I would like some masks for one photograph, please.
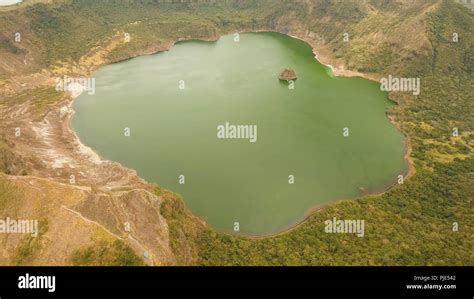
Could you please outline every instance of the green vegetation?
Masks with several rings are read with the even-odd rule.
[[[157,188],[155,192],[158,196],[162,196],[163,200],[160,210],[161,215],[166,219],[168,225],[169,233],[170,245],[176,257],[178,265],[185,265],[196,264],[198,259],[198,253],[199,249],[195,242],[188,242],[197,238],[203,227],[203,225],[197,219],[192,216],[185,206],[183,200],[175,194],[168,191],[163,191]]]
[[[441,8],[429,16],[429,33],[434,53],[432,59],[413,59],[403,65],[403,74],[422,77],[422,94],[417,97],[390,94],[401,104],[392,113],[401,125],[404,132],[410,137],[417,174],[383,195],[334,204],[314,214],[304,223],[290,232],[272,238],[253,240],[222,235],[208,230],[203,233],[198,241],[201,248],[200,254],[202,265],[219,265],[223,264],[244,265],[473,265],[474,201],[474,163],[472,146],[474,97],[472,66],[464,62],[471,59],[474,35],[471,29],[474,25],[473,13],[448,1],[443,1]],[[354,236],[328,235],[324,231],[324,221],[333,217],[366,220],[366,235],[361,239]],[[452,32],[456,32],[463,38],[456,44],[451,41]],[[346,58],[354,65],[358,65],[357,61],[363,57]],[[453,127],[458,127],[460,137],[452,137]],[[385,61],[385,69],[391,69],[394,61]],[[459,231],[453,232],[453,222],[459,223]],[[426,61],[431,61],[431,67],[425,68]],[[377,65],[379,61],[365,60]],[[373,70],[381,71],[375,65]]]
[[[27,73],[53,67],[60,61],[75,62],[118,32],[130,32],[133,42],[120,45],[107,58],[114,61],[128,57],[148,48],[159,47],[182,37],[209,38],[236,30],[255,30],[262,29],[303,34],[310,30],[322,37],[335,56],[344,60],[348,68],[388,75],[420,77],[422,90],[419,96],[391,93],[390,97],[400,104],[388,113],[394,117],[410,140],[417,173],[383,195],[336,203],[313,214],[302,224],[286,233],[273,237],[258,240],[226,235],[201,227],[179,199],[165,194],[161,212],[170,225],[170,242],[180,264],[225,265],[474,265],[474,164],[473,145],[474,77],[474,16],[472,11],[450,0],[405,2],[377,1],[224,1],[218,4],[195,3],[157,4],[153,1],[67,1],[50,6],[41,4],[29,6],[10,12],[0,12],[0,42],[20,27],[31,44],[20,47],[5,43],[0,50],[21,61],[25,58],[25,48],[36,62],[15,71]],[[75,265],[127,265],[144,264],[122,241],[95,244],[76,252],[71,259]],[[352,235],[328,234],[323,233],[324,221],[333,217],[366,220],[366,232],[363,239]],[[0,203],[8,198],[8,186],[0,180]],[[13,73],[0,67],[0,78],[6,78]],[[0,138],[0,165],[10,156],[2,154],[2,142]],[[24,246],[19,257],[29,257],[29,246]],[[350,33],[350,43],[343,43],[341,35],[346,32]],[[453,32],[459,34],[459,43],[452,42]],[[453,222],[459,223],[459,231],[453,231]],[[6,172],[11,166],[0,166],[0,171]],[[454,128],[458,128],[459,136],[452,136]],[[366,10],[369,3],[377,13]],[[435,8],[426,9],[435,2],[440,2]],[[49,104],[40,104],[40,112]]]
[[[16,255],[13,259],[13,263],[16,265],[28,264],[34,256],[42,247],[42,237],[48,230],[48,218],[43,218],[38,221],[38,236],[34,237],[30,235],[24,237],[17,248]]]
[[[16,203],[16,194],[13,185],[7,180],[5,175],[1,173],[0,174],[0,210],[6,210],[12,208]]]
[[[471,214],[472,197],[474,192],[470,186],[470,195],[462,192],[472,179],[472,173],[469,177],[469,166],[456,163],[447,167],[439,163],[437,172],[422,171],[403,185],[394,188],[382,196],[366,198],[334,205],[314,214],[300,226],[288,233],[275,237],[258,240],[252,240],[221,235],[208,230],[203,233],[198,241],[201,246],[200,257],[203,265],[393,265],[470,265],[474,262],[472,254],[472,228],[474,224]],[[352,235],[333,235],[324,233],[324,221],[333,217],[344,219],[366,219],[365,235],[362,239]],[[458,233],[452,231],[452,222],[459,222],[461,227]],[[470,170],[474,166],[471,159]],[[448,173],[453,175],[447,180]]]
[[[34,90],[34,93],[29,96],[29,99],[33,105],[32,109],[34,114],[39,116],[39,120],[47,113],[52,106],[56,104],[63,99],[63,92],[56,91],[54,87],[45,88],[38,90]]]
[[[14,144],[8,142],[4,135],[5,134],[0,134],[0,171],[6,174],[27,175],[27,167],[24,161],[18,155],[14,153]]]
[[[41,120],[49,110],[49,109],[63,99],[64,94],[60,91],[56,91],[55,87],[42,87],[38,88],[27,90],[13,96],[9,96],[4,98],[0,100],[0,104],[7,105],[19,105],[27,103],[30,105],[29,110],[35,117],[35,121]]]
[[[136,255],[132,249],[121,240],[116,239],[112,241],[104,240],[96,241],[93,245],[77,250],[72,254],[71,261],[73,265],[90,266],[141,266],[145,265],[142,259]]]

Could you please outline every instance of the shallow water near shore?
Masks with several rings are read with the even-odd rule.
[[[378,83],[361,78],[332,77],[329,70],[315,60],[311,47],[302,41],[277,33],[242,33],[239,42],[235,42],[233,35],[224,36],[216,42],[190,41],[178,43],[169,51],[133,59],[103,67],[93,75],[96,81],[96,91],[94,95],[83,93],[74,103],[75,114],[72,120],[72,126],[84,144],[98,152],[101,156],[134,169],[144,178],[180,194],[192,211],[217,229],[232,231],[237,221],[242,234],[259,236],[273,234],[296,223],[304,217],[311,208],[339,199],[348,199],[372,192],[379,192],[395,182],[398,175],[406,173],[406,166],[403,135],[391,124],[385,113],[392,104],[380,89]],[[218,126],[227,124],[234,125],[255,125],[257,129],[256,142],[246,139],[218,139]],[[298,76],[293,89],[289,89],[287,83],[278,80],[279,72],[288,67],[293,68]],[[343,136],[344,127],[349,129],[349,136]],[[130,136],[125,136],[124,128],[130,128]],[[294,176],[294,184],[289,183],[289,175]]]

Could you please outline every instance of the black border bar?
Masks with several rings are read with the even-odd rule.
[[[277,297],[298,298],[474,298],[474,267],[469,267],[0,267],[0,299],[17,298],[125,298],[226,298],[230,297],[251,298],[273,298]],[[45,289],[22,289],[18,287],[19,277],[27,273],[31,276],[55,276],[55,292],[49,292]],[[426,285],[455,285],[455,289],[411,289],[407,289],[407,285]],[[420,280],[422,276],[426,281]]]

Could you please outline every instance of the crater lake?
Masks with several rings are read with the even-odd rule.
[[[219,230],[231,232],[238,227],[241,234],[256,236],[270,235],[289,228],[304,219],[311,210],[337,200],[350,199],[385,190],[407,171],[404,137],[389,120],[386,113],[393,104],[381,90],[379,83],[357,77],[334,77],[329,69],[315,59],[311,46],[300,40],[278,33],[265,32],[223,36],[216,43],[194,40],[179,42],[168,51],[135,58],[103,67],[93,74],[96,92],[84,92],[75,101],[73,107],[76,112],[71,124],[83,143],[105,158],[135,169],[141,177],[180,194],[191,211]],[[280,81],[277,76],[286,68],[294,69],[297,79],[292,82]],[[242,130],[236,138],[231,126]]]

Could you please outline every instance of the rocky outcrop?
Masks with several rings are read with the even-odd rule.
[[[278,80],[286,81],[295,80],[297,79],[296,72],[292,69],[290,68],[286,68],[288,69],[284,69],[280,74],[278,78],[280,79]]]

